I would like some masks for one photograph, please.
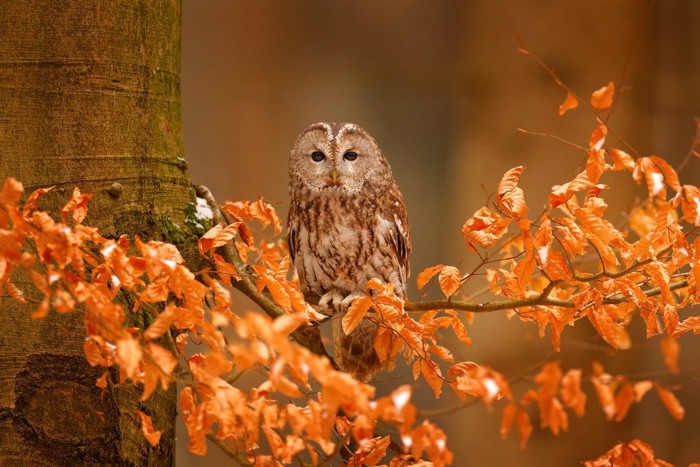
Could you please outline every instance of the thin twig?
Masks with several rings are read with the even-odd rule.
[[[250,466],[255,465],[249,461],[247,455],[239,452],[226,443],[225,440],[219,439],[212,433],[209,433],[205,436],[212,442],[225,454],[230,458],[235,461],[242,466]]]
[[[322,461],[315,466],[318,467],[324,467],[332,462],[336,456],[340,454],[340,450],[341,451],[345,445],[353,429],[349,429],[338,441],[334,446],[334,450],[328,455]]]

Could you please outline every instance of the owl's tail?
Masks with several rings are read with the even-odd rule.
[[[395,366],[395,358],[389,358],[382,362],[374,349],[374,341],[379,325],[369,319],[363,319],[360,323],[349,335],[344,334],[341,315],[332,320],[333,347],[335,352],[334,359],[340,369],[350,373],[359,381],[367,382],[377,373],[381,371],[392,371]]]

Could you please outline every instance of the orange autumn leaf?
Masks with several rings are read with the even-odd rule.
[[[569,92],[566,97],[563,103],[559,107],[559,116],[563,116],[567,111],[577,108],[579,103],[577,98],[573,94]]]
[[[525,203],[523,190],[517,186],[520,177],[524,169],[521,165],[506,172],[499,183],[497,190],[497,206],[504,214],[517,220],[525,217],[528,209]]]
[[[26,201],[23,207],[22,213],[23,217],[28,218],[32,212],[38,210],[38,201],[40,197],[52,190],[55,186],[47,188],[40,188],[32,192]]]
[[[608,312],[606,307],[595,307],[588,310],[587,315],[590,321],[599,335],[611,346],[616,349],[621,348],[620,343],[618,340],[618,325]]]
[[[282,231],[281,221],[275,210],[270,204],[265,202],[263,198],[259,198],[256,202],[244,201],[239,201],[235,202],[227,201],[221,209],[235,220],[255,220],[260,223],[263,227],[272,224],[276,235]]]
[[[144,302],[162,302],[166,300],[170,291],[170,286],[167,276],[161,276],[149,284],[148,285],[145,290],[139,294],[139,299]]]
[[[559,362],[550,362],[545,364],[535,378],[535,382],[539,385],[539,389],[532,395],[537,402],[540,414],[540,428],[549,428],[554,435],[558,435],[562,431],[568,431],[568,416],[561,403],[556,396],[562,376]]]
[[[604,155],[605,151],[601,149],[597,150],[592,149],[588,151],[588,157],[586,167],[586,174],[591,183],[594,184],[598,183],[601,176],[610,166],[605,161]]]
[[[639,403],[648,392],[653,388],[653,382],[646,380],[644,381],[640,381],[635,383],[633,387],[635,394],[635,402]]]
[[[640,184],[642,175],[644,175],[647,185],[650,199],[665,192],[663,188],[667,185],[677,192],[681,192],[682,188],[679,181],[676,171],[664,160],[656,156],[643,157],[639,159],[633,173],[633,178]]]
[[[71,294],[61,287],[54,291],[53,304],[54,308],[57,312],[61,313],[65,313],[73,311],[76,302],[75,301]]]
[[[516,424],[518,429],[520,440],[520,446],[523,450],[525,448],[533,430],[533,426],[529,415],[524,408],[520,408],[516,416]]]
[[[117,341],[116,350],[116,360],[119,365],[126,373],[127,377],[133,378],[138,368],[142,355],[142,350],[140,345],[135,339],[128,337],[129,338],[124,338]]]
[[[631,406],[636,400],[636,395],[633,387],[629,382],[624,382],[619,388],[615,397],[615,414],[613,420],[619,422],[625,418]]]
[[[614,84],[611,80],[607,85],[597,90],[592,93],[590,102],[593,107],[597,110],[605,110],[609,109],[612,105],[613,101],[614,89]]]
[[[422,289],[432,277],[441,272],[445,266],[440,264],[435,266],[429,267],[425,269],[419,273],[416,280],[418,289]]]
[[[572,409],[577,416],[582,417],[585,413],[585,407],[587,399],[586,395],[581,389],[581,383],[582,369],[571,369],[561,378],[561,387],[560,389],[562,400],[566,406]]]
[[[112,364],[103,356],[103,339],[99,336],[93,336],[85,339],[83,346],[84,353],[88,362],[92,366],[98,366],[96,365],[108,366]]]
[[[109,374],[106,370],[99,379],[97,379],[95,384],[97,388],[105,389],[107,388],[108,382],[107,377],[108,379]]]
[[[278,280],[273,277],[268,275],[263,275],[263,280],[266,288],[267,288],[275,302],[287,312],[292,312],[292,305],[291,298],[283,285]]]
[[[361,296],[353,300],[345,315],[342,319],[342,327],[345,334],[348,335],[356,328],[365,316],[373,303],[371,297],[367,296]]]
[[[487,367],[483,367],[473,362],[460,362],[450,367],[448,371],[448,377],[455,380],[451,384],[458,394],[467,395],[482,398],[487,405],[490,405],[494,400],[498,400],[504,397],[512,401],[512,395],[507,382],[501,374]]]
[[[578,192],[589,189],[593,185],[588,178],[586,171],[583,171],[576,176],[573,180],[562,185],[555,185],[549,195],[548,205],[550,210],[563,204],[564,204]]]
[[[302,313],[291,313],[276,317],[272,323],[272,329],[277,333],[283,336],[287,336],[301,325],[306,322],[306,315]]]
[[[540,226],[540,227],[534,237],[534,247],[536,250],[538,259],[540,264],[543,268],[547,266],[547,262],[551,245],[553,241],[553,234],[551,221],[549,219],[545,219]]]
[[[6,206],[16,206],[19,202],[24,191],[22,183],[12,177],[8,177],[4,180],[2,189],[0,191],[0,204]]]
[[[682,421],[684,418],[685,410],[678,399],[676,397],[671,391],[663,387],[658,383],[654,383],[654,388],[656,391],[659,398],[670,414],[675,420]]]
[[[649,275],[657,285],[660,291],[660,295],[665,305],[675,305],[676,301],[669,287],[670,278],[663,265],[655,261],[645,268],[645,273]]]
[[[666,467],[673,467],[671,463],[655,458],[653,450],[650,445],[639,440],[635,439],[629,443],[619,443],[595,460],[584,462],[585,467],[608,467],[612,466],[629,467],[643,466]]]
[[[616,407],[613,389],[610,383],[610,379],[609,375],[604,374],[600,375],[592,375],[591,378],[599,403],[608,420],[613,420],[616,412]]]
[[[606,265],[614,266],[618,264],[618,260],[612,249],[611,245],[618,244],[624,245],[624,237],[623,233],[619,231],[608,221],[602,218],[600,214],[592,207],[579,208],[571,206],[571,211],[579,222],[582,230],[586,232],[588,238],[595,247]]]
[[[404,460],[398,458],[398,462],[392,462],[389,467],[400,467],[408,464],[424,467],[430,466],[441,467],[452,464],[453,460],[453,454],[446,446],[446,436],[443,431],[425,419],[422,424],[415,428],[410,433],[402,434],[401,438],[407,448],[410,446],[410,451],[413,458]],[[424,451],[427,457],[430,462],[420,461],[416,463],[416,459],[421,459]]]
[[[584,254],[588,245],[585,233],[583,231],[579,225],[574,220],[567,217],[560,217],[552,220],[557,233],[557,237],[566,252],[572,255],[580,255]]]
[[[433,392],[436,399],[440,397],[443,381],[439,365],[429,360],[419,360],[420,370],[423,376]]]
[[[673,333],[673,337],[677,337],[687,332],[691,331],[695,334],[700,334],[700,316],[692,316],[678,323]]]
[[[680,371],[678,361],[680,350],[680,346],[677,339],[673,337],[668,336],[661,338],[660,342],[664,363],[669,370],[674,374],[678,374]]]
[[[428,351],[434,354],[443,360],[449,362],[454,362],[454,358],[450,350],[445,347],[438,345],[432,345],[428,347]]]
[[[613,160],[613,165],[611,170],[615,171],[624,170],[633,171],[635,167],[635,163],[632,157],[627,153],[623,151],[618,149],[613,148],[608,152]]]
[[[367,444],[358,450],[356,456],[360,458],[362,465],[374,466],[383,458],[386,456],[386,452],[392,439],[388,436],[375,438],[368,441]],[[368,453],[365,455],[361,454]]]
[[[212,257],[219,279],[227,286],[231,286],[231,279],[240,280],[240,276],[234,265],[231,264],[225,261],[221,255],[214,253]]]
[[[642,239],[646,236],[653,233],[656,229],[655,220],[655,211],[657,210],[655,205],[651,203],[643,203],[645,204],[635,206],[631,209],[628,215],[628,224],[630,229]]]
[[[470,250],[476,251],[476,246],[491,247],[507,232],[507,228],[512,219],[504,218],[500,216],[486,207],[482,207],[467,221],[462,228],[462,234]]]
[[[83,221],[87,214],[87,202],[92,198],[92,194],[82,194],[80,190],[76,187],[73,192],[71,200],[62,208],[61,212],[62,220],[66,221],[68,214],[72,212],[73,221],[77,224],[79,224]]]
[[[610,167],[605,162],[604,153],[605,155],[604,146],[608,130],[604,124],[599,124],[593,131],[589,139],[589,145],[587,162],[586,167],[586,178],[593,185],[599,182],[600,176]]]
[[[222,223],[215,226],[203,235],[199,240],[198,244],[200,253],[204,254],[226,244],[236,236],[240,223],[233,223],[226,226]]]
[[[515,419],[519,409],[519,405],[514,402],[509,402],[504,408],[502,414],[500,432],[501,439],[505,441],[509,434],[515,421]]]
[[[682,191],[682,188],[680,184],[678,175],[675,169],[664,159],[654,155],[649,156],[649,158],[658,168],[662,174],[667,185],[676,192],[678,193]]]
[[[461,285],[461,274],[459,270],[452,266],[445,266],[440,272],[438,280],[441,289],[444,294],[448,298],[455,294]]]
[[[392,346],[394,339],[394,335],[391,331],[387,330],[386,331],[377,333],[374,339],[373,344],[374,349],[380,361],[386,361],[389,357],[391,352]]]
[[[163,376],[168,376],[172,374],[178,364],[176,357],[168,350],[156,344],[149,342],[146,346],[147,351],[154,364],[157,365],[159,371],[163,372]],[[167,388],[169,380],[165,377],[161,379],[164,388]]]
[[[162,433],[160,430],[156,431],[154,429],[152,420],[150,416],[141,411],[137,411],[137,413],[141,422],[141,426],[142,432],[147,441],[153,446],[155,446],[159,443]]]
[[[681,207],[685,221],[696,226],[700,225],[700,189],[691,185],[683,185],[683,195],[681,199]]]
[[[451,325],[458,339],[464,344],[469,347],[472,345],[472,339],[470,338],[464,325],[456,314],[451,321]]]

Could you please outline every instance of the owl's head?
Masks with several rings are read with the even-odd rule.
[[[289,163],[290,187],[303,185],[313,191],[334,190],[351,194],[359,192],[368,180],[393,180],[390,167],[374,139],[360,126],[350,123],[321,123],[312,124],[301,133],[292,149]]]

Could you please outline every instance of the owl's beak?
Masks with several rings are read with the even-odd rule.
[[[334,168],[331,174],[331,178],[334,183],[337,181],[338,175],[336,170]]]

